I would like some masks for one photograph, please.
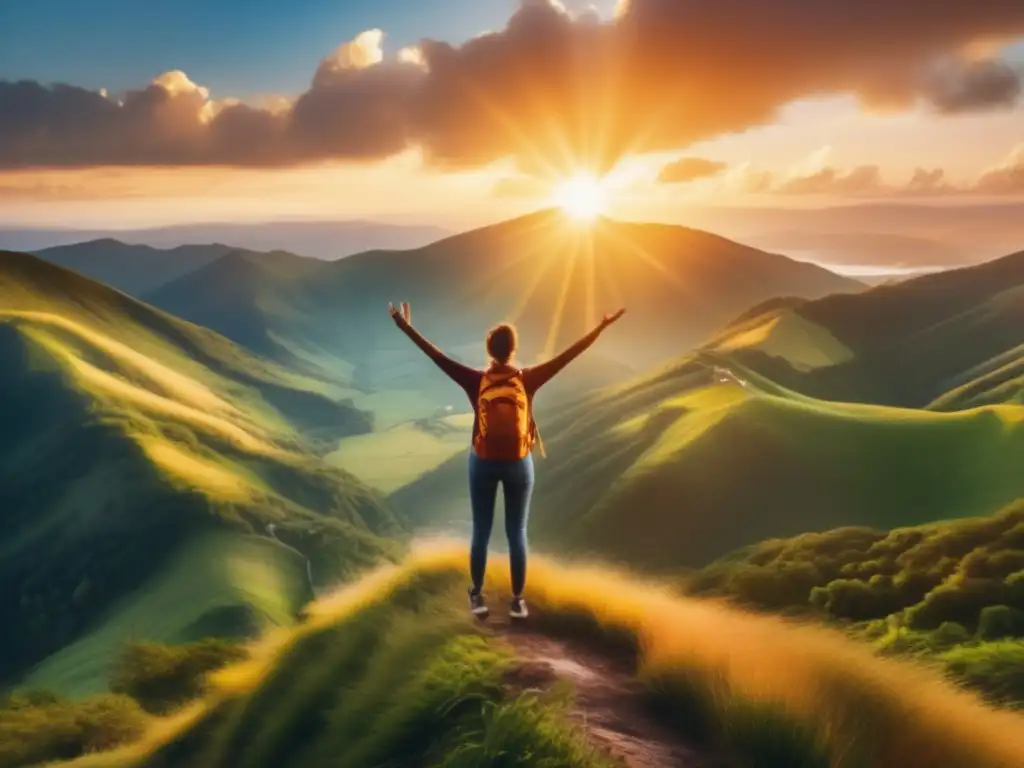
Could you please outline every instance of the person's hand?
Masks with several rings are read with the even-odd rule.
[[[605,328],[616,322],[626,313],[626,308],[621,308],[617,312],[605,314],[601,322],[601,328]]]
[[[389,302],[389,313],[396,323],[400,324],[411,325],[411,310],[408,302],[402,302],[400,308],[396,308],[393,304]]]

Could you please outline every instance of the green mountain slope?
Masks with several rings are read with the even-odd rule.
[[[163,250],[144,245],[128,244],[112,238],[105,238],[79,243],[52,247],[38,251],[36,255],[49,262],[117,288],[134,296],[139,296],[194,270],[201,268],[233,250],[228,246],[220,244],[185,246]]]
[[[185,551],[206,552],[192,563],[198,573],[216,547],[195,548],[213,533],[267,537],[269,524],[277,525],[272,556],[255,556],[253,548],[220,539],[238,567],[219,569],[220,577],[195,583],[188,591],[192,606],[207,605],[202,616],[183,609],[174,621],[155,604],[90,649],[79,661],[98,675],[115,642],[133,634],[174,640],[218,621],[218,611],[249,618],[250,628],[276,622],[310,593],[304,558],[308,558],[316,582],[332,579],[375,560],[392,549],[383,538],[397,531],[395,520],[380,498],[348,474],[324,464],[311,451],[312,439],[303,424],[331,417],[338,435],[368,431],[366,415],[315,390],[319,385],[251,355],[210,331],[187,324],[102,285],[28,255],[5,252],[0,254],[0,579],[0,625],[20,628],[0,636],[0,680],[10,681],[68,643],[113,622],[138,590],[156,589],[162,574]],[[277,587],[250,594],[249,580],[262,569]],[[295,588],[297,573],[305,587]]]
[[[306,307],[309,303],[302,279],[324,269],[325,263],[285,253],[263,254],[242,251],[231,251],[207,265],[143,295],[148,303],[209,328],[259,354],[293,365],[300,364],[301,360],[273,338],[274,330],[289,329],[289,338],[294,342],[300,342],[309,335],[303,327],[303,319],[309,316]]]
[[[1022,346],[1024,342],[1024,251],[978,266],[931,275],[853,295],[837,295],[815,301],[763,306],[761,313],[750,313],[715,337],[706,348],[722,352],[801,392],[824,398],[946,410],[1000,402],[1019,402],[1024,393]]]
[[[713,357],[686,360],[631,383],[600,392],[575,407],[539,415],[550,458],[539,461],[531,533],[541,547],[602,555],[657,569],[699,565],[736,548],[763,539],[856,524],[888,528],[946,518],[987,514],[1024,494],[1024,407],[998,406],[948,414],[877,406],[825,402],[798,395],[742,369],[728,375],[715,374]],[[393,494],[392,500],[415,524],[442,527],[468,517],[463,454]]]

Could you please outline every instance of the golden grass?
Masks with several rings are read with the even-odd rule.
[[[238,409],[217,395],[204,385],[185,375],[172,369],[118,341],[59,315],[44,312],[22,311],[18,312],[5,312],[0,314],[26,320],[36,324],[66,332],[97,349],[146,380],[147,384],[164,395],[202,410],[238,414]]]
[[[139,437],[135,439],[148,458],[169,476],[186,487],[200,491],[217,500],[243,503],[253,501],[255,494],[253,485],[245,481],[240,474],[227,469],[216,462],[185,451],[166,441],[158,438]]]
[[[626,629],[637,636],[641,649],[644,675],[690,668],[722,679],[734,695],[753,702],[773,703],[824,737],[838,757],[835,766],[846,765],[843,756],[876,744],[871,756],[873,768],[905,768],[909,766],[943,766],[949,768],[1006,768],[1024,766],[1024,715],[987,707],[978,697],[955,686],[928,668],[875,656],[869,648],[828,629],[745,612],[718,602],[681,598],[665,587],[601,565],[565,565],[544,557],[534,557],[530,563],[529,588],[530,601],[545,613],[580,612],[592,614],[601,624]],[[407,568],[464,568],[465,548],[444,546],[414,554]],[[506,589],[506,577],[499,564],[491,568],[492,587]]]
[[[838,364],[853,359],[854,354],[825,328],[802,318],[797,313],[789,311],[766,317],[752,325],[744,327],[721,342],[715,349],[720,352],[730,352],[746,348],[757,349],[768,355],[784,359],[797,369],[806,371]]]
[[[866,755],[872,768],[942,767],[947,768],[1018,768],[1024,764],[1024,715],[995,709],[925,667],[875,656],[868,647],[828,629],[745,612],[719,602],[680,597],[665,586],[601,565],[566,565],[544,557],[534,557],[530,563],[529,598],[541,615],[584,614],[593,616],[602,626],[630,631],[639,641],[643,677],[695,670],[702,678],[722,680],[724,693],[735,700],[774,705],[796,722],[809,728],[829,746],[834,768],[862,765]],[[360,581],[310,604],[308,622],[294,630],[276,630],[253,646],[251,659],[212,674],[213,694],[177,717],[159,722],[143,742],[108,756],[95,756],[74,761],[75,768],[97,768],[128,765],[182,733],[223,699],[254,691],[287,649],[303,636],[339,622],[361,608],[372,604],[421,573],[466,570],[465,546],[441,542],[417,546],[403,565],[384,567]],[[507,575],[497,561],[490,570],[488,587],[493,591],[507,592]]]
[[[62,341],[48,333],[46,328],[30,327],[23,329],[26,334],[50,353],[65,367],[83,389],[133,406],[146,413],[182,421],[199,430],[250,452],[266,455],[275,453],[277,449],[260,436],[255,436],[247,430],[254,426],[247,423],[245,429],[228,418],[244,420],[239,411],[218,397],[200,383],[168,369],[130,350],[130,366],[149,364],[144,380],[152,384],[157,391],[152,391],[101,369],[80,357]],[[69,329],[75,326],[85,338],[92,336],[116,347],[125,346],[53,315],[54,325]],[[162,392],[185,396],[185,402],[173,399]],[[163,381],[158,375],[162,371],[167,371],[169,378]],[[22,313],[34,316],[42,313]],[[153,374],[157,379],[148,379]]]

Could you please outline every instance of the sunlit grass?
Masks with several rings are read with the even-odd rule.
[[[145,388],[95,366],[49,335],[29,327],[23,331],[61,361],[84,389],[98,395],[110,398],[121,404],[128,404],[149,413],[181,421],[254,453],[273,453],[276,449],[268,442],[255,436],[229,419],[225,414],[241,420],[241,414],[210,393],[211,399],[207,405],[208,410]],[[204,401],[206,389],[196,382],[191,389],[177,377],[173,388],[186,391]],[[214,407],[221,402],[224,407]]]
[[[213,460],[195,455],[179,448],[167,441],[153,438],[139,438],[137,441],[149,459],[161,469],[185,487],[201,491],[218,500],[241,503],[252,501],[255,497],[253,486],[240,475],[238,468],[228,469]]]
[[[856,643],[838,632],[748,613],[715,602],[678,597],[668,587],[599,565],[565,565],[540,556],[531,561],[529,591],[536,631],[570,635],[580,641],[601,644],[614,636],[634,638],[639,660],[639,677],[669,708],[665,712],[690,713],[695,720],[676,724],[698,743],[760,760],[774,749],[790,765],[812,753],[825,755],[825,762],[809,762],[835,768],[903,768],[910,765],[940,765],[952,768],[1008,768],[1019,764],[1024,752],[1024,716],[991,708],[927,668],[875,656],[869,646]],[[149,734],[145,742],[122,754],[144,755],[184,731],[223,697],[255,692],[292,649],[305,639],[381,603],[397,590],[412,590],[409,597],[465,577],[465,552],[462,546],[436,544],[419,548],[402,567],[382,569],[354,585],[311,604],[308,624],[272,635],[253,648],[254,658],[213,674],[214,694],[178,721],[167,721]],[[507,591],[507,576],[496,562],[487,585],[493,597]],[[105,761],[99,756],[76,762],[76,766],[128,765],[121,759]],[[443,582],[432,581],[430,574],[445,575]]]
[[[238,409],[214,393],[205,385],[110,337],[99,333],[82,324],[52,313],[24,311],[20,312],[0,312],[0,318],[6,317],[26,320],[44,327],[49,327],[69,334],[75,342],[85,344],[99,350],[136,375],[142,377],[146,384],[160,394],[199,409],[239,415]],[[60,345],[71,357],[72,351],[55,337],[50,337],[52,347]]]
[[[807,370],[839,364],[852,359],[854,353],[839,341],[823,327],[803,319],[796,312],[789,311],[759,319],[729,334],[715,346],[715,350],[721,352],[731,352],[741,349],[756,349],[768,355],[786,360],[798,370]]]
[[[651,680],[672,676],[676,671],[697,670],[703,678],[722,682],[712,706],[725,708],[733,698],[773,705],[824,738],[832,753],[832,766],[858,765],[857,759],[868,756],[870,765],[880,768],[914,765],[960,766],[974,768],[1017,765],[1024,757],[1024,717],[988,708],[976,696],[958,689],[933,672],[913,665],[875,657],[867,646],[857,645],[838,633],[746,613],[712,602],[681,599],[657,584],[645,583],[603,566],[569,567],[545,558],[533,558],[529,590],[532,603],[556,622],[559,615],[591,614],[605,628],[624,628],[638,638],[643,664],[640,675]],[[454,550],[434,561],[458,568],[465,554]],[[504,575],[494,577],[494,588],[507,589]]]

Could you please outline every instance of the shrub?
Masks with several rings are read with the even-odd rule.
[[[836,618],[858,621],[884,618],[899,608],[898,595],[889,587],[851,579],[836,579],[823,588],[817,588],[813,591],[811,599],[813,604]]]
[[[971,634],[963,625],[956,622],[945,621],[932,633],[933,645],[941,647],[950,647],[968,642],[971,638]]]
[[[922,602],[907,610],[908,625],[915,629],[934,629],[945,621],[955,621],[973,629],[977,627],[982,610],[987,606],[1003,603],[1007,589],[1002,580],[990,579],[954,578],[931,591]]]
[[[162,715],[203,694],[206,673],[247,657],[247,652],[242,646],[222,640],[208,639],[192,644],[175,646],[152,643],[139,643],[128,646],[114,665],[111,683],[111,691],[126,694],[137,700],[147,712]]]
[[[126,696],[114,694],[102,694],[80,702],[63,700],[48,694],[40,696],[30,693],[9,696],[7,702],[10,706],[0,710],[0,768],[11,768],[51,761],[71,759],[86,753],[113,748],[142,737],[148,719],[138,703]]]
[[[979,690],[995,703],[1019,707],[1024,700],[1024,642],[1002,641],[957,648],[942,655],[941,659],[945,662],[947,673],[957,681]]]
[[[986,640],[994,640],[1012,637],[1024,637],[1024,612],[1004,605],[987,606],[981,611],[978,630],[979,637]]]

